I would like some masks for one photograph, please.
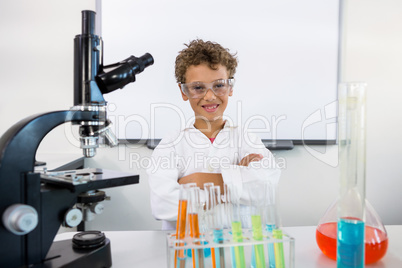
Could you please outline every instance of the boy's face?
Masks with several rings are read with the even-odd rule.
[[[183,100],[185,101],[189,100],[191,106],[195,114],[196,119],[198,118],[206,120],[210,122],[217,120],[221,120],[228,103],[229,96],[232,96],[232,90],[229,91],[229,93],[223,96],[216,96],[210,88],[207,92],[203,98],[197,99],[189,98],[181,91]],[[210,83],[220,79],[229,79],[226,67],[219,65],[216,70],[211,69],[205,64],[201,64],[199,65],[193,65],[188,68],[186,72],[186,83],[199,82]]]

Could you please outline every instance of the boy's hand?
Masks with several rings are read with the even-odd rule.
[[[195,182],[200,189],[204,189],[204,183],[212,182],[214,185],[222,187],[221,188],[221,193],[223,193],[223,179],[221,174],[219,173],[206,173],[198,172],[183,177],[178,180],[179,185],[180,184],[184,184],[191,183]]]
[[[261,154],[250,154],[246,156],[242,159],[241,160],[239,164],[241,166],[248,166],[251,162],[255,162],[260,161],[263,157],[263,155]]]

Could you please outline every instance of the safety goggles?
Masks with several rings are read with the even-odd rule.
[[[190,98],[196,99],[203,98],[206,94],[209,88],[210,89],[211,89],[216,96],[223,96],[227,94],[233,90],[234,83],[234,79],[220,79],[210,83],[197,82],[189,83],[178,83],[181,85],[181,89],[184,94]]]

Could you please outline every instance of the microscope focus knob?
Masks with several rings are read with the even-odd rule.
[[[69,209],[65,215],[63,225],[67,227],[71,227],[72,228],[78,226],[81,222],[83,218],[83,215],[80,209],[74,208],[70,209]]]
[[[28,205],[22,204],[15,204],[8,207],[3,214],[2,218],[4,226],[12,233],[18,235],[24,235],[34,230],[38,223],[38,215],[36,210],[32,207]]]
[[[98,215],[102,214],[104,210],[104,205],[101,203],[95,203],[91,205],[90,208],[91,212],[92,212]]]

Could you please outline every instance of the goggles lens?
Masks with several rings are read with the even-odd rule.
[[[196,82],[190,83],[180,83],[183,93],[190,98],[203,98],[206,94],[209,88],[210,89],[211,89],[216,96],[223,96],[227,94],[231,91],[233,90],[234,80],[235,79],[221,79],[215,81],[211,83]]]

